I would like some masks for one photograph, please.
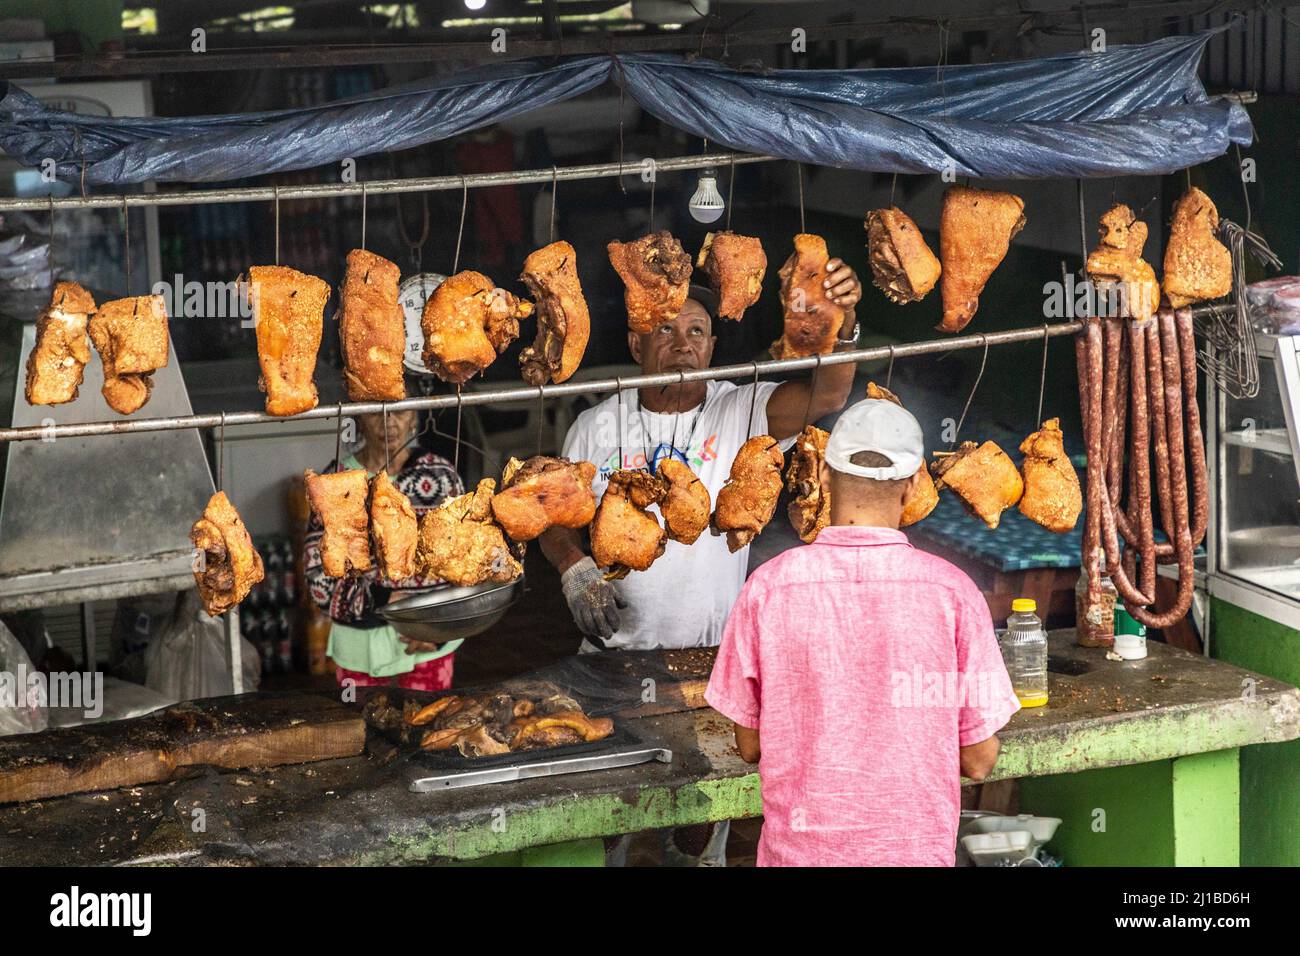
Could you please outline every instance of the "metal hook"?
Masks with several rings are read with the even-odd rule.
[[[624,465],[624,448],[623,444],[624,436],[622,392],[621,377],[615,377],[616,387],[616,394],[617,416],[619,461],[618,466],[621,469]]]
[[[381,401],[381,411],[385,453],[385,473],[390,473],[391,469],[391,456],[387,433],[388,416],[387,401]]]
[[[1042,413],[1044,397],[1048,346],[1050,339],[1050,329],[1049,324],[1045,322],[1043,327],[1044,329],[1044,337],[1042,355],[1040,378],[1040,389],[1037,414],[1035,420],[1035,428],[1040,427],[1042,420]]]
[[[544,393],[543,386],[538,384],[539,416],[536,437],[537,455],[542,455],[542,439],[543,429],[545,422],[545,412]]]
[[[468,187],[466,178],[462,173],[461,177],[462,185],[462,205],[453,265],[452,274],[456,274],[459,270],[458,268],[462,242],[467,206],[468,196]]]
[[[280,264],[280,203],[279,192],[280,188],[278,184],[273,186],[274,195],[273,201],[274,207],[274,258],[276,266]]]
[[[889,362],[887,370],[886,383],[886,389],[890,389],[891,385],[895,358],[895,347],[892,343],[889,347]]]
[[[367,205],[367,185],[364,181],[361,185],[361,241],[360,246],[363,251],[366,247]]]
[[[890,207],[894,207],[895,199],[895,195],[898,175],[896,171],[893,175],[891,184]]]
[[[221,413],[218,442],[217,491],[224,491],[224,456],[225,434],[226,413],[223,409]]]
[[[459,468],[459,459],[461,443],[461,436],[462,414],[463,407],[462,398],[462,386],[458,383],[456,387],[457,407],[456,428],[454,454],[453,466],[454,470],[458,472]]]
[[[754,378],[747,429],[747,438],[752,436],[753,423],[759,380],[759,374],[760,370],[757,361],[752,363],[754,374]]]
[[[727,212],[726,229],[730,231],[733,203],[733,198],[736,168],[735,167],[735,154],[733,153],[731,157],[727,201]]]
[[[48,258],[50,271],[51,287],[54,285],[55,267],[54,254],[55,244],[54,197],[52,193],[49,197],[49,249]]]
[[[811,412],[813,399],[815,392],[818,374],[820,370],[822,362],[822,356],[820,352],[815,354],[816,363],[811,377],[806,405],[803,420],[803,427],[807,427],[810,424],[809,419]]]
[[[131,293],[131,269],[130,246],[130,223],[129,208],[125,194],[123,200],[124,228],[124,259],[126,282],[126,293],[129,297]]]
[[[650,181],[651,188],[650,193],[649,213],[648,234],[653,233],[654,227],[655,196],[657,176],[652,169],[652,177]]]
[[[804,200],[802,176],[802,164],[796,162],[799,207],[800,215],[800,233],[806,233]]]
[[[550,242],[555,242],[556,204],[556,200],[558,180],[558,168],[553,164],[552,171],[552,186],[550,208]]]
[[[980,336],[983,346],[983,353],[980,367],[960,418],[958,421],[950,447],[956,444],[956,440],[960,433],[974,396],[982,379],[986,364],[988,353],[989,343],[986,335],[982,334]]]
[[[336,435],[336,472],[342,472],[341,447],[341,443],[343,416],[343,404],[341,399],[338,404]]]

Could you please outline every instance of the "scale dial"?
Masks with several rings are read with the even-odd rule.
[[[406,346],[403,362],[404,366],[414,372],[426,375],[432,374],[422,359],[424,339],[420,321],[425,302],[447,277],[438,273],[418,273],[404,280],[399,287],[399,301],[404,314]]]

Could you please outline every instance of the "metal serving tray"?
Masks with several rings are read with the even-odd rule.
[[[538,750],[470,758],[464,757],[454,750],[416,755],[409,790],[419,793],[471,787],[586,771],[610,769],[657,761],[669,764],[673,758],[672,750],[646,743],[624,729],[618,727],[611,736],[599,741]]]

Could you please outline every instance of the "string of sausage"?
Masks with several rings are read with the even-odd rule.
[[[1083,558],[1090,589],[1099,588],[1103,562],[1130,614],[1149,627],[1166,627],[1183,617],[1190,606],[1194,582],[1194,553],[1205,534],[1208,515],[1208,480],[1197,396],[1195,345],[1190,310],[1163,310],[1154,318],[1138,323],[1130,320],[1089,318],[1076,341],[1076,359],[1088,462]],[[1173,604],[1164,610],[1148,610],[1155,603],[1156,564],[1178,563],[1178,588]],[[1151,464],[1154,449],[1155,483],[1161,526],[1168,540],[1155,543]],[[1121,506],[1125,439],[1129,450],[1126,508]]]

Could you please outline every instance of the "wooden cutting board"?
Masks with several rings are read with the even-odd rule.
[[[165,781],[203,764],[228,769],[265,767],[355,756],[365,749],[365,726],[359,710],[327,694],[295,692],[268,694],[251,694],[189,702],[135,719],[0,738],[0,803],[16,802]]]

